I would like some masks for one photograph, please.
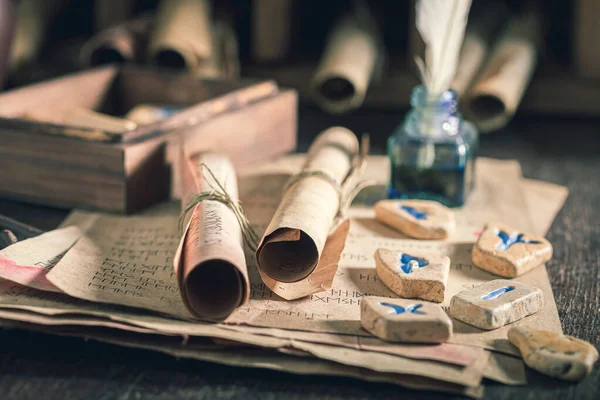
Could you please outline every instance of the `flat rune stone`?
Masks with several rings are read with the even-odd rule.
[[[374,207],[376,219],[380,222],[410,237],[421,239],[442,239],[446,238],[454,232],[455,226],[454,215],[450,209],[437,202],[425,200],[383,200],[376,203]]]
[[[486,227],[473,247],[472,252],[472,261],[475,266],[497,275],[511,278],[519,276],[543,264],[552,258],[553,247],[545,238],[516,230],[499,223],[490,223]]]
[[[571,381],[579,381],[589,375],[599,356],[597,349],[592,345],[582,340],[555,332],[549,331],[532,329],[520,326],[515,326],[508,331],[508,340],[519,349],[526,364],[531,368],[543,374],[559,379]]]
[[[537,312],[543,308],[544,301],[541,289],[519,282],[499,279],[487,282],[483,284],[456,294],[450,301],[450,316],[470,325],[486,330],[492,330],[517,321]]]
[[[400,253],[386,249],[377,249],[374,255],[377,274],[381,281],[396,294],[403,298],[414,298],[437,302],[443,302],[449,274],[450,262],[449,257],[432,254],[416,254]]]
[[[420,343],[439,343],[447,341],[452,335],[452,321],[440,306],[434,303],[421,301],[417,303],[413,300],[366,296],[361,299],[361,324],[363,328],[372,334],[384,340],[391,342]]]

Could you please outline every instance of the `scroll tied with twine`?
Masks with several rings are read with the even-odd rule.
[[[333,280],[349,228],[349,222],[343,215],[359,189],[365,165],[365,157],[368,152],[368,137],[363,142],[363,148],[360,152],[358,141],[353,132],[341,127],[333,127],[320,134],[311,145],[303,170],[299,174],[292,176],[285,187],[281,202],[272,219],[258,247],[256,255],[259,272],[264,282],[273,292],[287,300],[295,299],[330,288]]]
[[[202,153],[191,157],[182,154],[183,195],[182,200],[182,212],[180,222],[181,240],[174,259],[174,266],[183,302],[192,315],[201,319],[217,321],[225,319],[238,307],[248,301],[249,294],[249,282],[243,246],[243,237],[247,240],[250,247],[255,249],[258,238],[253,232],[238,203],[238,191],[235,171],[230,161],[224,156],[213,153]]]

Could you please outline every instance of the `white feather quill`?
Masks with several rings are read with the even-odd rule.
[[[468,17],[469,10],[471,5],[471,0],[416,0],[416,26],[425,44],[425,63],[420,57],[416,57],[415,61],[418,65],[423,83],[427,89],[429,98],[434,99],[440,96],[444,91],[448,90],[455,75]]]

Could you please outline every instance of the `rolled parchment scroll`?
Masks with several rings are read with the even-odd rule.
[[[541,37],[541,26],[538,14],[532,11],[521,15],[511,18],[497,40],[489,58],[482,71],[463,101],[463,110],[466,117],[476,124],[481,132],[487,132],[502,128],[507,124],[514,114],[531,79],[536,65],[538,48]]]
[[[353,13],[341,19],[330,32],[324,52],[312,81],[312,91],[315,102],[326,111],[335,114],[340,114],[359,107],[363,103],[366,92],[374,76],[380,69],[383,57],[383,49],[372,19],[362,14]]]
[[[213,44],[211,24],[211,9],[209,0],[162,0],[158,8],[155,27],[150,40],[149,49],[149,54],[151,62],[159,66],[182,69],[193,71],[197,69],[202,61],[211,58],[213,51]]]
[[[16,17],[14,34],[11,49],[10,64],[10,70],[18,72],[19,67],[35,59],[38,55],[44,42],[47,38],[47,32],[60,8],[64,5],[64,0],[22,0],[16,3]]]
[[[459,98],[463,96],[475,80],[486,61],[492,47],[494,38],[501,26],[507,15],[508,10],[504,1],[488,1],[483,3],[477,2],[473,3],[460,53],[458,65],[455,76],[452,83],[452,88],[456,93]]]
[[[293,4],[293,0],[253,0],[252,5],[252,54],[254,59],[260,62],[267,62],[278,61],[284,58],[290,50]]]
[[[174,261],[174,265],[183,302],[191,313],[198,318],[209,320],[224,320],[238,307],[246,302],[249,296],[249,283],[243,247],[243,235],[238,221],[233,211],[223,202],[212,200],[210,196],[195,204],[184,217],[183,222],[184,231]],[[238,194],[236,175],[232,163],[224,156],[213,153],[202,153],[195,156],[182,156],[183,192],[182,201],[183,207],[201,195],[217,192],[224,194],[221,189],[225,189],[227,198],[237,204]]]
[[[94,66],[111,63],[139,62],[143,61],[145,49],[153,22],[153,17],[150,15],[145,15],[140,17],[102,30],[85,43],[80,52],[80,62],[85,66]]]
[[[224,19],[214,21],[212,28],[213,49],[211,57],[200,62],[194,73],[198,76],[209,78],[232,79],[239,78],[240,72],[240,67],[237,37],[232,25]]]
[[[359,152],[358,142],[353,132],[341,127],[333,127],[320,134],[311,145],[306,162],[301,173],[292,177],[284,190],[281,202],[272,219],[261,241],[256,254],[259,271],[266,284],[279,295],[287,299],[296,298],[327,289],[321,285],[313,274],[324,258],[330,264],[335,262],[333,275],[337,269],[337,261],[342,250],[345,237],[341,240],[341,248],[336,248],[337,258],[324,254],[324,249],[331,239],[340,242],[332,230],[336,224],[336,219],[349,187]],[[284,284],[299,283],[298,291],[292,291],[292,287]],[[308,281],[308,286],[301,286],[303,280]]]

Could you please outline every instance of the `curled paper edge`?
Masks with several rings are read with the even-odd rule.
[[[260,276],[265,284],[276,294],[286,300],[293,300],[330,289],[338,269],[339,262],[350,227],[350,220],[345,219],[327,239],[326,243],[316,268],[311,273],[308,277],[299,281],[290,283],[278,281],[270,277],[259,269]]]

